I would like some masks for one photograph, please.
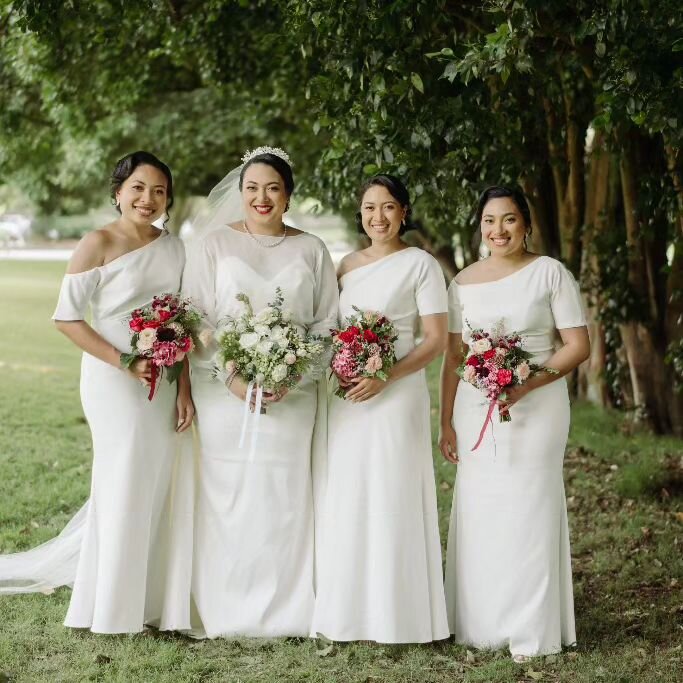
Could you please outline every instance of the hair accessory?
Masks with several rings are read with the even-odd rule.
[[[262,146],[250,151],[248,149],[242,158],[242,163],[245,164],[256,156],[263,154],[271,154],[277,156],[289,164],[292,165],[289,155],[282,149],[268,146]]]

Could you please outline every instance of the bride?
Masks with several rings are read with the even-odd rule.
[[[213,374],[214,344],[192,359],[192,392],[196,407],[200,446],[195,528],[192,592],[199,622],[193,625],[196,636],[308,636],[314,603],[312,454],[317,411],[325,408],[321,384],[305,377],[290,393],[264,394],[265,414],[259,416],[257,449],[253,458],[238,446],[247,390],[246,379],[232,374],[217,382]],[[289,158],[284,151],[264,146],[244,155],[243,164],[234,170],[209,194],[209,208],[194,226],[199,235],[189,249],[182,290],[207,314],[206,324],[214,331],[226,316],[239,314],[238,293],[246,293],[256,311],[273,300],[277,286],[283,289],[284,305],[301,328],[326,337],[337,322],[338,293],[334,268],[329,253],[319,238],[291,227],[283,221],[295,185]],[[316,424],[324,427],[324,412]]]

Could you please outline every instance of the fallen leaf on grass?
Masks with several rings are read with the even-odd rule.
[[[334,643],[332,642],[331,641],[328,645],[321,649],[316,650],[316,654],[320,657],[325,657],[333,653]]]
[[[467,649],[466,654],[466,660],[467,662],[472,664],[476,662],[476,658],[473,652]]]
[[[539,671],[536,671],[532,669],[528,669],[524,674],[533,680],[542,680],[544,677],[544,673]]]
[[[673,513],[675,518],[680,522],[682,522],[683,524],[683,512],[679,511],[677,511]]]

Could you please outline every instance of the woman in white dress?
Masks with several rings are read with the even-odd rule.
[[[449,340],[442,371],[440,448],[445,458],[458,464],[447,550],[446,589],[450,628],[457,641],[480,647],[508,647],[515,661],[560,651],[561,646],[576,643],[568,527],[562,468],[570,418],[566,376],[589,356],[589,344],[579,289],[572,275],[559,261],[527,252],[525,240],[531,229],[530,211],[521,191],[494,186],[483,193],[476,213],[481,237],[491,256],[467,267],[456,276],[449,289]],[[506,333],[517,332],[522,336],[524,347],[534,355],[531,361],[556,371],[535,373],[525,384],[509,390],[499,410],[508,411],[512,422],[500,423],[496,417],[478,449],[472,452],[488,410],[484,394],[455,374],[472,329],[490,330],[502,321]]]
[[[162,381],[153,400],[149,402],[147,385],[151,376],[149,360],[138,360],[127,370],[121,367],[121,353],[130,352],[130,332],[126,321],[132,311],[150,303],[156,294],[179,291],[185,251],[179,239],[153,225],[173,203],[171,170],[154,156],[142,150],[120,159],[112,176],[112,197],[121,216],[117,220],[83,237],[68,265],[53,318],[58,329],[83,351],[80,386],[83,409],[92,433],[93,459],[90,499],[59,537],[33,550],[0,558],[0,593],[47,591],[61,585],[74,585],[65,625],[101,633],[131,633],[141,631],[146,623],[162,619],[168,542],[165,525],[160,524],[170,489],[178,433],[188,428],[194,417],[187,372],[175,386]],[[89,306],[93,311],[90,325],[85,319]]]
[[[213,374],[213,346],[192,358],[192,384],[200,442],[192,591],[198,619],[193,632],[199,636],[308,636],[314,603],[312,448],[317,411],[322,410],[321,423],[325,418],[324,405],[318,401],[319,383],[305,376],[293,391],[263,395],[267,408],[259,420],[256,452],[253,458],[239,446],[247,384],[240,375],[217,381]],[[295,184],[288,156],[280,149],[260,148],[244,156],[244,164],[231,172],[209,197],[209,210],[196,224],[199,234],[189,251],[182,289],[204,310],[210,330],[220,326],[220,320],[241,310],[235,295],[245,292],[256,311],[274,299],[277,286],[282,289],[284,304],[301,330],[328,337],[337,320],[338,294],[333,264],[323,241],[282,222]]]
[[[358,223],[372,241],[369,247],[346,256],[339,265],[340,309],[341,319],[354,313],[353,307],[381,312],[393,322],[399,334],[395,347],[398,362],[390,369],[388,382],[368,377],[341,384],[347,389],[345,400],[334,396],[330,402],[328,426],[328,480],[320,530],[321,542],[318,551],[319,573],[313,631],[336,641],[371,640],[386,643],[427,642],[448,637],[437,508],[431,444],[430,403],[424,368],[444,350],[447,336],[447,298],[443,272],[434,258],[419,248],[409,247],[401,238],[411,210],[407,188],[393,176],[379,174],[362,187]],[[422,340],[415,338],[421,322]]]

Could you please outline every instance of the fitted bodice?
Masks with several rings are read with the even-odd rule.
[[[84,320],[89,304],[92,312],[91,326],[109,342],[121,350],[128,350],[130,335],[127,320],[132,311],[150,303],[155,295],[178,292],[185,256],[182,242],[165,231],[152,242],[138,249],[128,252],[104,265],[81,273],[65,274],[53,319],[67,321]]]
[[[399,335],[395,345],[396,357],[401,358],[414,348],[419,318],[425,315],[447,312],[447,304],[445,283],[441,268],[433,257],[419,248],[410,247],[348,272],[340,278],[340,316],[343,325],[346,318],[354,314],[354,306],[364,310],[374,310],[382,313],[392,321]]]
[[[454,280],[449,287],[449,328],[451,332],[462,333],[464,343],[469,344],[472,330],[480,328],[489,331],[502,322],[505,334],[516,332],[522,336],[524,348],[533,354],[535,362],[544,362],[554,351],[560,329],[583,326],[585,322],[579,288],[571,273],[558,261],[546,256],[540,256],[526,266],[506,277],[495,281],[478,284],[459,284]]]

